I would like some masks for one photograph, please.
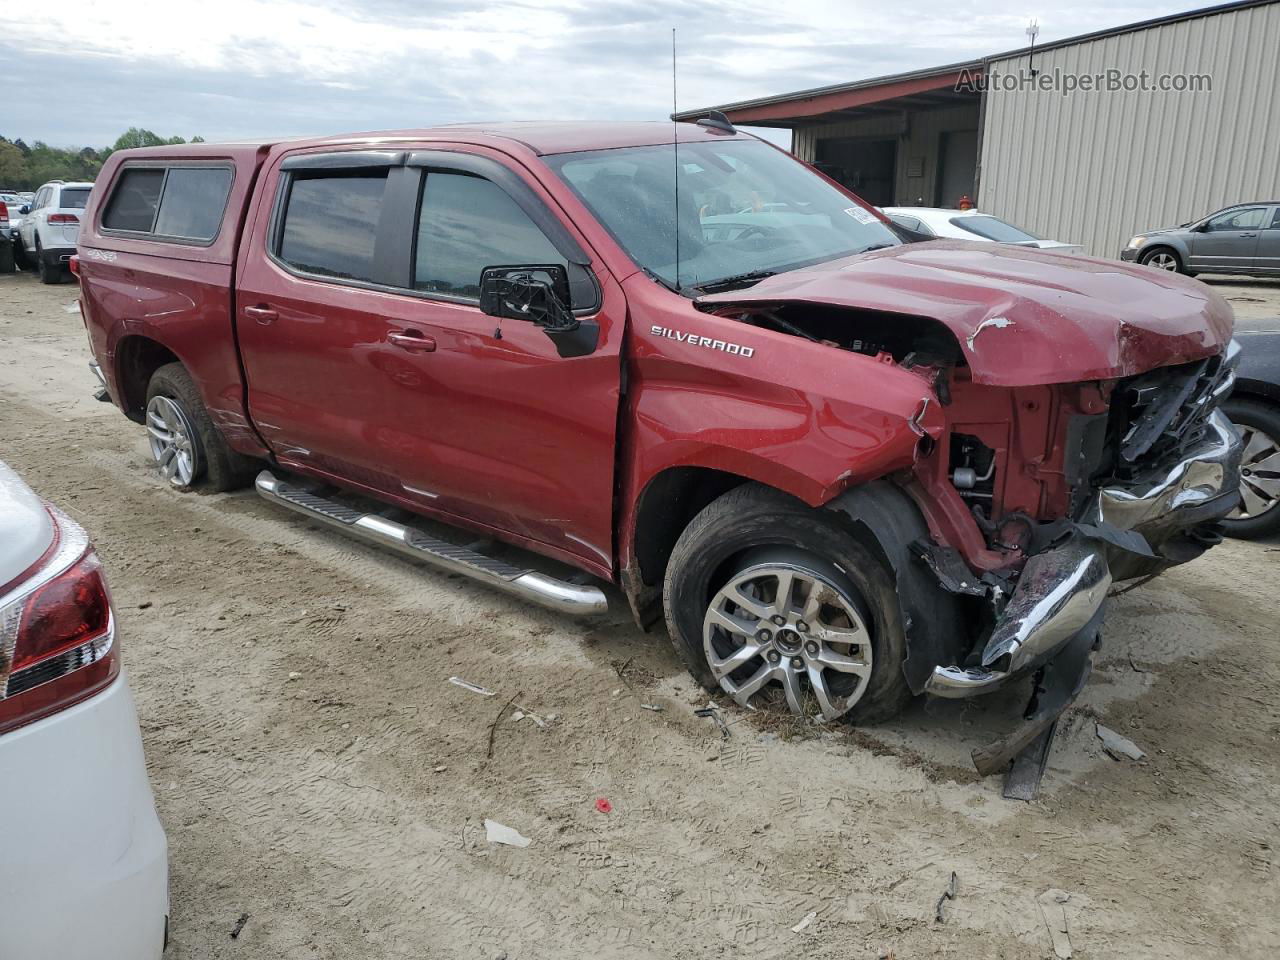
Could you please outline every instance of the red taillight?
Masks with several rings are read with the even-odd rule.
[[[59,544],[49,564],[30,578],[34,588],[24,590],[20,583],[0,610],[0,733],[34,721],[65,708],[106,687],[119,672],[110,595],[98,560],[82,530],[62,515],[52,510],[59,529]]]
[[[71,214],[50,214],[47,221],[52,224],[56,224],[79,223],[78,216]]]
[[[80,273],[80,263],[77,255],[72,255],[68,263],[69,269],[72,275],[79,277]]]
[[[89,552],[77,563],[35,591],[27,600],[20,619],[10,672],[17,672],[104,634],[110,627],[110,602],[100,564],[95,554]]]
[[[9,219],[7,205],[4,201],[0,200],[0,218],[5,220]]]

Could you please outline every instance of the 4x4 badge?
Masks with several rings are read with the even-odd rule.
[[[705,347],[748,358],[752,357],[755,348],[698,335],[694,335],[657,325],[651,325],[651,334],[692,345]]]

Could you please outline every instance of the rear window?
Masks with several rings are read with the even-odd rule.
[[[209,167],[185,166],[124,169],[108,203],[101,222],[105,229],[150,234],[158,238],[201,243],[211,242],[217,235],[224,213],[234,173],[228,166]]]
[[[82,187],[76,188],[64,187],[61,191],[59,206],[64,209],[83,209],[86,205],[91,189]]]
[[[151,232],[165,175],[164,169],[143,169],[126,169],[121,176],[102,219],[103,226],[109,229],[136,232]]]
[[[173,168],[169,170],[162,196],[154,232],[162,236],[208,241],[216,237],[224,211],[232,180],[232,172],[228,167],[214,168]]]
[[[300,271],[345,279],[372,280],[375,241],[387,177],[387,169],[346,172],[328,172],[317,175],[299,174],[291,182],[277,256]]]
[[[1024,243],[1036,240],[1040,238],[992,216],[978,215],[978,216],[951,217],[950,223],[966,231],[989,240],[1008,243]]]

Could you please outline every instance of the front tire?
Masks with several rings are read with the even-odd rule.
[[[1250,539],[1280,534],[1280,407],[1263,401],[1241,397],[1231,397],[1222,405],[1223,412],[1241,431],[1244,443],[1241,473],[1242,504],[1224,522],[1226,533],[1232,537]]]
[[[1185,268],[1181,258],[1176,251],[1168,247],[1158,247],[1143,253],[1139,260],[1141,264],[1170,272],[1185,273]]]
[[[170,363],[159,368],[153,373],[148,385],[144,418],[151,453],[163,478],[176,489],[185,492],[198,489],[210,492],[224,492],[248,485],[257,469],[254,460],[230,449],[213,424],[200,398],[199,391],[181,363]]]
[[[722,690],[750,709],[776,701],[798,714],[870,724],[898,714],[913,698],[902,669],[906,645],[896,609],[893,582],[882,561],[829,517],[776,490],[749,483],[728,492],[698,514],[679,538],[668,563],[663,600],[674,647],[691,674],[708,690]]]

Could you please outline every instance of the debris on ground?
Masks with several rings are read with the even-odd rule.
[[[1054,721],[1043,733],[1029,744],[1022,752],[1015,756],[1005,777],[1002,789],[1002,796],[1006,799],[1015,799],[1029,802],[1036,799],[1045,771],[1048,758],[1056,732],[1057,721]]]
[[[730,732],[728,727],[715,704],[712,703],[705,707],[693,710],[695,716],[702,717],[709,717],[715,720],[721,731],[722,735],[722,739],[727,740],[730,736]]]
[[[1146,755],[1135,743],[1112,730],[1100,724],[1096,724],[1096,734],[1101,743],[1104,750],[1114,759],[1118,760],[1126,758],[1136,761],[1144,759]]]
[[[595,802],[595,809],[599,812],[605,814],[611,813],[613,808],[609,800],[604,797],[598,797]]]
[[[817,911],[809,911],[797,924],[790,928],[793,933],[801,933],[817,918]]]
[[[950,877],[947,887],[937,901],[935,908],[935,922],[941,923],[945,921],[944,910],[944,905],[946,901],[955,899],[958,891],[958,877],[956,872],[952,871]]]
[[[449,677],[450,683],[478,694],[489,697],[496,696],[495,692],[489,690],[485,688],[468,682],[456,676]]]
[[[1072,948],[1068,932],[1065,907],[1071,896],[1066,891],[1050,888],[1037,898],[1052,944],[1055,955],[1060,960],[1069,960],[1072,956]]]
[[[234,940],[238,939],[250,916],[249,912],[244,912],[237,919],[230,933],[230,938]]]
[[[492,759],[494,751],[496,730],[504,715],[522,693],[518,690],[503,706],[489,728],[487,752],[487,758]]]
[[[664,708],[660,705],[656,704],[642,703],[640,705],[642,709],[648,710],[654,712],[662,712]]]
[[[486,831],[486,840],[490,843],[496,843],[523,848],[527,847],[532,843],[531,839],[523,836],[516,830],[491,819],[485,819],[484,824]]]

